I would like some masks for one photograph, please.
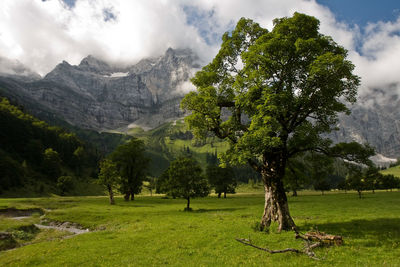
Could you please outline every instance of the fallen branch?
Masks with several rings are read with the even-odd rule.
[[[298,254],[305,254],[309,257],[315,260],[321,260],[318,258],[313,250],[318,247],[330,245],[334,244],[337,245],[343,245],[343,240],[341,236],[330,235],[322,232],[316,231],[312,231],[305,234],[300,234],[295,228],[294,230],[296,234],[295,237],[297,239],[302,239],[305,243],[304,249],[300,250],[292,248],[288,248],[280,250],[274,250],[267,248],[260,247],[253,244],[250,239],[236,238],[237,241],[245,245],[250,246],[257,249],[265,251],[271,254],[280,253],[292,252]]]
[[[237,241],[245,245],[247,245],[255,248],[261,250],[268,252],[272,254],[279,253],[291,252],[298,253],[302,253],[302,251],[296,249],[290,248],[285,249],[281,250],[271,250],[267,248],[258,247],[258,246],[252,244],[251,241],[251,240],[239,238],[236,238]]]

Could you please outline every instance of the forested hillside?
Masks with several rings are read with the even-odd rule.
[[[20,193],[31,195],[41,195],[53,193],[60,194],[88,194],[95,186],[91,185],[91,178],[95,178],[97,174],[97,165],[100,155],[96,149],[82,141],[74,134],[56,126],[52,126],[24,112],[3,97],[0,102],[0,195],[14,195],[17,191],[19,196],[24,196]],[[82,184],[90,184],[88,188]],[[86,187],[84,191],[80,189]]]

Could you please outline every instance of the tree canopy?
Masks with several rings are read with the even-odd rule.
[[[185,209],[187,211],[191,210],[190,205],[190,199],[198,197],[205,197],[210,193],[210,189],[206,179],[200,166],[193,158],[183,158],[183,157],[171,162],[169,167],[161,176],[161,180],[162,184],[159,184],[159,187],[163,193],[166,193],[174,197],[179,197],[183,198],[187,200],[187,205]]]
[[[373,150],[355,143],[350,146],[344,143],[333,146],[332,141],[322,135],[335,129],[338,113],[349,112],[346,102],[351,104],[356,101],[357,88],[360,81],[359,77],[353,74],[354,65],[347,59],[347,51],[330,37],[319,33],[319,22],[316,18],[295,12],[293,17],[276,18],[271,32],[251,20],[242,18],[233,31],[223,35],[221,48],[211,63],[202,68],[191,81],[198,90],[186,95],[181,104],[182,108],[193,112],[185,119],[190,128],[197,137],[205,137],[208,132],[213,132],[217,137],[229,140],[230,148],[221,158],[222,162],[236,164],[248,163],[262,175],[266,196],[264,212],[260,228],[268,228],[272,220],[279,221],[279,230],[291,230],[295,225],[290,215],[282,180],[285,174],[288,159],[309,151],[350,158],[355,161],[366,162]]]
[[[125,144],[118,146],[115,150],[110,156],[110,159],[116,164],[117,170],[120,176],[120,190],[124,195],[125,200],[129,200],[129,196],[134,201],[134,195],[141,192],[143,180],[145,179],[147,170],[149,163],[149,159],[145,155],[145,147],[143,141],[133,137],[130,141]]]
[[[113,189],[116,186],[120,184],[121,180],[117,170],[117,166],[114,162],[109,159],[104,159],[104,160],[100,162],[100,171],[98,177],[98,183],[106,187],[108,191],[111,205],[115,204]]]
[[[235,193],[235,189],[237,185],[237,182],[234,173],[233,169],[229,166],[224,168],[218,167],[220,166],[212,165],[211,164],[207,166],[206,174],[208,181],[210,185],[215,191],[218,195],[218,198],[220,198],[222,193],[224,193],[224,198],[226,198],[226,194],[229,193]]]

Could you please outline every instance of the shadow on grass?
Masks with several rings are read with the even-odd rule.
[[[232,211],[241,210],[245,208],[222,208],[220,209],[202,209],[194,210],[191,212],[198,213],[215,212]]]
[[[400,218],[377,218],[379,219],[366,220],[368,219],[353,220],[345,222],[318,224],[315,225],[319,230],[330,234],[341,235],[345,238],[356,239],[362,239],[356,242],[360,242],[364,245],[369,246],[395,245],[398,246],[400,241]],[[302,229],[307,230],[312,229],[311,225],[305,225]]]

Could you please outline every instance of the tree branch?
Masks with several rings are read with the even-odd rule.
[[[257,249],[265,251],[272,254],[279,253],[291,252],[298,253],[303,253],[303,252],[297,249],[292,248],[288,248],[281,250],[272,250],[267,248],[263,248],[252,244],[251,242],[252,241],[248,239],[236,238],[237,241],[245,245],[250,246]]]

